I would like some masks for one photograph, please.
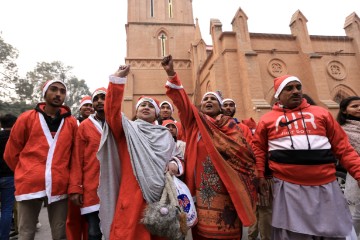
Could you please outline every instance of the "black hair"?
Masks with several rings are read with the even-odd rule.
[[[303,94],[303,99],[304,97],[307,101],[307,103],[309,103],[311,105],[317,105],[313,99],[308,95],[307,94]]]
[[[6,114],[0,117],[1,128],[2,127],[3,128],[11,128],[15,123],[17,119],[17,117],[15,115],[11,114]]]
[[[360,100],[360,97],[356,96],[351,96],[344,99],[340,102],[340,108],[337,116],[337,120],[340,125],[344,125],[346,121],[347,118],[348,120],[348,114],[344,113],[346,110],[346,109],[351,102],[355,100]]]

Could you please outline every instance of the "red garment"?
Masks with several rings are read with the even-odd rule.
[[[76,205],[69,200],[68,203],[68,211],[66,223],[66,234],[67,240],[87,240],[88,238],[88,227],[87,222],[85,216],[82,216],[80,211],[80,207]]]
[[[70,109],[63,105],[60,109],[60,115],[67,115],[63,119],[55,136],[53,137],[42,114],[35,110],[29,110],[20,115],[12,129],[12,131],[4,153],[4,158],[8,165],[15,173],[15,184],[16,190],[15,194],[17,201],[33,199],[39,198],[47,196],[49,202],[58,201],[67,197],[67,190],[69,179],[69,167],[72,148],[77,128],[76,119],[71,116]],[[44,109],[45,103],[37,104],[40,109]],[[50,148],[49,143],[54,147],[54,152],[49,151]]]
[[[255,121],[251,116],[249,119],[245,119],[241,121],[244,124],[249,127],[250,131],[251,131],[252,135],[254,135],[256,128],[257,125]]]
[[[93,116],[89,116],[89,118],[85,119],[79,126],[75,141],[70,173],[71,172],[68,193],[78,193],[83,195],[83,204],[81,207],[81,215],[97,211],[99,210],[99,198],[97,194],[97,190],[99,183],[99,176],[100,166],[96,155],[100,144],[101,134],[102,131],[100,123],[95,120]]]
[[[360,157],[351,146],[344,131],[327,110],[321,107],[310,105],[304,99],[300,106],[294,109],[285,109],[277,104],[274,106],[272,111],[263,115],[258,124],[253,140],[253,149],[256,156],[257,167],[259,172],[260,177],[264,177],[265,165],[267,156],[269,156],[269,166],[274,176],[275,177],[288,182],[301,185],[317,186],[326,184],[335,180],[335,166],[334,162],[330,162],[330,157],[336,160],[334,156],[339,159],[342,166],[347,169],[352,176],[359,180],[360,178]]]
[[[250,145],[252,142],[253,135],[249,127],[244,124],[240,122],[241,123],[238,123],[239,128],[243,131],[243,134],[246,139],[246,140]]]
[[[143,224],[140,223],[146,203],[144,199],[139,185],[134,175],[127,146],[126,138],[122,126],[121,106],[123,98],[125,85],[123,84],[115,84],[110,82],[108,88],[105,103],[105,110],[106,120],[112,131],[113,136],[116,139],[119,156],[121,163],[121,180],[118,199],[116,204],[116,208],[110,233],[110,240],[136,240],[134,239],[148,240],[163,239],[158,237],[150,235]]]
[[[75,140],[70,169],[70,180],[68,192],[69,194],[74,193],[83,194],[83,204],[81,208],[69,202],[68,214],[66,225],[67,239],[81,240],[81,235],[87,238],[88,233],[87,230],[87,225],[85,217],[80,216],[89,213],[94,212],[99,210],[99,198],[97,194],[97,190],[99,183],[99,162],[96,156],[97,150],[99,147],[101,136],[101,125],[94,120],[93,116],[90,116],[82,122],[79,126]]]
[[[198,234],[209,238],[226,239],[233,238],[241,236],[241,226],[237,220],[231,223],[235,225],[227,226],[229,218],[240,216],[242,222],[247,226],[252,224],[255,220],[253,209],[256,203],[250,200],[251,190],[243,188],[239,176],[229,166],[223,165],[220,155],[214,147],[213,142],[206,130],[201,118],[196,108],[192,105],[177,76],[174,77],[167,82],[167,95],[174,103],[179,110],[179,115],[185,130],[187,146],[186,151],[186,162],[185,181],[193,195],[196,195],[199,222],[197,226],[194,230]],[[220,129],[221,134],[227,134],[223,130],[227,129],[231,132],[233,128],[227,125]],[[212,125],[211,121],[215,121],[205,115],[208,126]],[[221,205],[222,209],[215,209],[210,206],[212,202],[217,206]],[[239,185],[233,185],[233,181],[237,181]],[[236,125],[235,120],[228,124]],[[251,153],[250,148],[248,152],[243,154]],[[207,220],[210,224],[205,224]],[[236,225],[237,232],[234,231]]]
[[[181,122],[176,121],[175,123],[177,127],[178,131],[177,138],[177,140],[180,140],[185,141],[186,140],[185,131],[184,132],[183,127],[181,123]]]
[[[248,118],[250,119],[245,119],[241,121],[241,122],[247,126],[251,129],[256,129],[256,123],[254,119],[252,118]]]

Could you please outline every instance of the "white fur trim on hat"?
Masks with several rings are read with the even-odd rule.
[[[96,89],[93,93],[91,98],[92,100],[93,101],[94,101],[94,97],[100,94],[102,94],[106,95],[106,93],[107,89],[103,87]]]
[[[217,99],[221,107],[222,105],[222,99],[219,95],[218,93],[214,92],[206,92],[203,96],[201,101],[203,101],[206,96],[209,95],[214,95]]]
[[[81,103],[79,107],[80,108],[86,104],[92,104],[92,101],[90,100],[86,100],[82,102]]]
[[[144,97],[140,99],[139,99],[136,105],[136,109],[138,109],[139,105],[144,102],[150,102],[155,108],[156,116],[158,116],[160,112],[160,109],[158,105],[155,100],[149,97]]]
[[[178,128],[175,123],[176,122],[171,122],[167,123],[163,126],[167,127],[169,125],[174,125],[177,131],[177,136],[178,134]]]
[[[172,110],[173,113],[174,111],[174,109],[171,103],[167,101],[164,101],[160,103],[160,109],[162,105],[166,103],[167,104],[169,105],[171,110]]]
[[[297,82],[301,83],[300,79],[294,76],[291,76],[287,78],[282,81],[277,90],[274,96],[276,98],[278,98],[284,87],[290,82],[295,81],[299,81]]]
[[[54,80],[50,80],[45,83],[42,90],[42,95],[44,98],[47,90],[48,90],[49,86],[53,84],[54,83],[61,83],[65,88],[67,92],[67,88],[64,82],[60,80],[52,79]]]
[[[225,102],[229,101],[233,102],[235,105],[236,108],[236,104],[234,100],[230,98],[226,98],[222,100],[222,106]]]

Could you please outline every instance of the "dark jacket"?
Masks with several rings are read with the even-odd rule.
[[[5,177],[14,176],[14,172],[10,169],[4,160],[4,156],[5,147],[10,135],[11,130],[4,130],[0,131],[0,177]]]

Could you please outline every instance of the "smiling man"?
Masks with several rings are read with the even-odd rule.
[[[79,109],[79,117],[77,118],[78,124],[79,126],[80,124],[80,123],[89,117],[93,110],[92,104],[92,100],[91,96],[85,96],[81,99]]]
[[[266,186],[264,175],[266,165],[268,164],[274,176],[273,194],[274,192],[272,223],[272,239],[344,239],[352,233],[352,222],[348,205],[340,189],[335,177],[335,164],[336,158],[359,183],[360,177],[360,157],[350,145],[345,133],[329,112],[324,108],[308,104],[302,96],[302,83],[298,77],[287,75],[274,79],[275,98],[279,99],[270,112],[261,117],[253,139],[253,148],[256,158],[256,163],[260,179],[260,190],[265,195],[269,190]]]
[[[39,103],[34,110],[30,110],[20,115],[12,130],[11,134],[4,153],[4,158],[8,165],[15,172],[15,197],[18,205],[19,227],[19,239],[34,239],[36,230],[36,225],[43,201],[48,203],[47,207],[52,235],[52,239],[66,239],[65,229],[65,225],[67,213],[67,191],[69,179],[69,170],[70,158],[77,127],[76,119],[71,116],[71,112],[68,107],[63,105],[67,91],[65,83],[59,80],[52,80],[45,83],[42,91],[45,102]]]

